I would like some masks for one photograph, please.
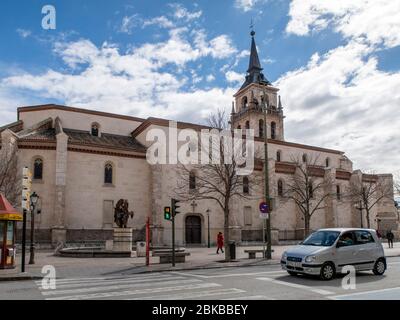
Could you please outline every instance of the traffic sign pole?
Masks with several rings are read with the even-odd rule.
[[[22,238],[22,244],[21,263],[21,271],[22,273],[25,272],[25,259],[26,241],[26,226],[27,214],[26,209],[23,209],[23,219]]]
[[[23,212],[23,219],[22,238],[22,242],[21,265],[21,272],[25,272],[25,263],[26,241],[26,229],[27,215],[27,211],[30,210],[30,196],[32,179],[32,175],[28,167],[24,167],[23,169],[22,190],[22,201],[21,205]]]

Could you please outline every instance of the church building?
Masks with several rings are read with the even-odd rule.
[[[115,205],[120,198],[128,200],[130,210],[134,211],[134,219],[129,219],[128,226],[133,228],[133,240],[144,240],[146,219],[150,217],[153,245],[169,245],[171,241],[171,222],[164,220],[163,208],[170,205],[171,191],[177,183],[177,177],[170,165],[150,164],[146,158],[146,150],[152,145],[146,139],[147,131],[156,128],[168,130],[169,120],[151,117],[147,119],[53,104],[20,107],[17,109],[16,122],[0,127],[2,154],[11,147],[17,151],[19,169],[28,166],[33,174],[32,190],[41,197],[41,214],[36,217],[36,238],[38,242],[49,243],[112,240],[113,234]],[[285,139],[284,122],[284,108],[277,89],[263,73],[252,31],[251,36],[251,51],[245,80],[234,96],[230,122],[232,129],[254,129],[256,148],[263,148],[265,134],[268,139],[268,154],[270,194],[274,201],[271,223],[274,243],[281,241],[302,239],[304,235],[304,219],[295,202],[285,197],[285,188],[298,169],[293,159],[299,159],[307,165],[315,182],[327,179],[332,179],[332,196],[324,200],[324,207],[313,215],[310,226],[312,230],[325,227],[355,227],[366,226],[365,214],[360,221],[360,212],[354,202],[344,196],[352,181],[367,183],[385,181],[391,184],[392,174],[366,174],[353,169],[353,164],[344,151],[291,142]],[[212,201],[199,200],[182,204],[180,213],[176,218],[176,242],[181,245],[206,245],[209,233],[214,244],[218,233],[224,229],[223,211]],[[263,222],[260,218],[259,205],[263,198],[263,190],[250,199],[236,198],[231,201],[231,221],[232,237],[239,243],[261,241]],[[399,226],[393,200],[383,198],[372,210],[370,220],[372,228],[384,230],[397,230]],[[200,124],[177,122],[178,130],[189,128],[198,131],[209,127]],[[267,105],[267,132],[265,132],[263,104]],[[317,159],[312,163],[308,163],[308,159]],[[262,173],[262,167],[257,169],[258,174]],[[243,193],[250,191],[244,187]]]

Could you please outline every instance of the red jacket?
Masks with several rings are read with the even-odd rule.
[[[218,234],[217,239],[217,243],[218,247],[223,247],[224,245],[224,238],[222,234]]]

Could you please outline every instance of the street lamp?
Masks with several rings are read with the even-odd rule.
[[[210,211],[212,211],[208,208],[206,211],[207,215],[208,223],[208,248],[210,248]]]
[[[357,204],[354,204],[354,207],[360,211],[360,225],[362,229],[363,227],[363,222],[362,211],[364,208],[362,206],[362,202],[363,201],[359,200],[359,204],[355,203]]]
[[[34,215],[35,209],[39,199],[39,196],[35,193],[37,192],[32,192],[34,193],[30,196],[31,216],[31,225],[30,244],[30,257],[29,264],[33,264],[35,263],[34,260]]]

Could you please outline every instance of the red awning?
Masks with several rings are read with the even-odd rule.
[[[0,194],[0,220],[22,221],[23,218],[21,213],[16,210],[9,202],[3,194]]]

